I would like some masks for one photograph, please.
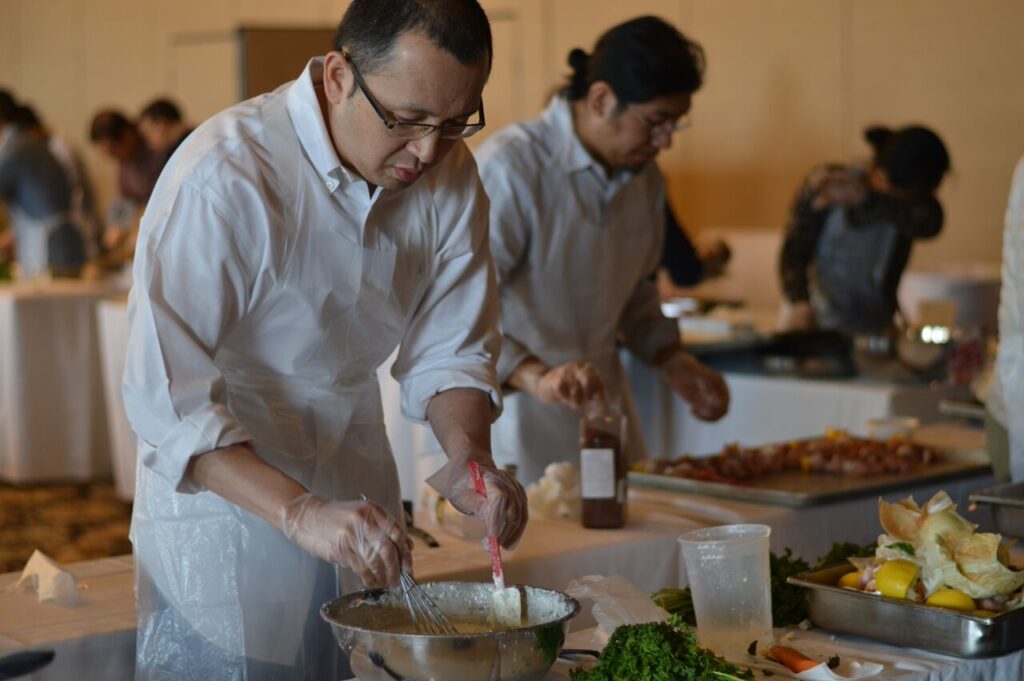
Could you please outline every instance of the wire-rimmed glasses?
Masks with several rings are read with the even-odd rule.
[[[640,121],[648,127],[652,135],[659,134],[669,137],[675,133],[684,130],[692,125],[692,121],[688,113],[676,121],[668,119],[658,122],[653,122],[630,108],[630,112]]]
[[[466,122],[460,123],[456,122],[437,125],[418,123],[403,122],[390,115],[372,94],[368,88],[351,56],[346,54],[349,63],[356,83],[365,97],[386,127],[389,134],[393,137],[410,140],[420,139],[439,131],[441,138],[451,140],[467,138],[483,129],[485,125],[484,107],[482,100],[479,111],[479,121],[472,123]]]

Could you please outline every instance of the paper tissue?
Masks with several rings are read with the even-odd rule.
[[[39,550],[35,550],[29,559],[18,581],[8,587],[7,591],[13,593],[37,593],[39,602],[50,602],[56,605],[69,606],[77,605],[80,601],[80,596],[76,587],[74,577],[51,558]]]

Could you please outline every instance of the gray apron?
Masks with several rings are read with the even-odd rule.
[[[815,253],[814,272],[811,281],[811,302],[820,327],[853,333],[878,333],[890,326],[897,308],[896,287],[905,260],[903,240],[893,224],[886,222],[857,226],[851,225],[845,207],[834,207],[829,213]]]

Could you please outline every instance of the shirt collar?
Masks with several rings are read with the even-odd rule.
[[[324,57],[316,57],[309,61],[301,76],[290,86],[287,95],[287,105],[294,129],[305,152],[328,189],[332,194],[341,184],[349,184],[361,180],[342,165],[328,131],[314,88],[323,82]]]
[[[583,145],[574,129],[571,104],[564,95],[555,95],[544,115],[548,118],[559,139],[560,148],[559,155],[563,166],[568,172],[573,173],[591,168],[600,171],[603,176],[603,170]]]
[[[609,175],[602,164],[597,161],[583,145],[574,128],[571,105],[566,96],[559,94],[554,97],[544,114],[549,120],[559,139],[559,157],[565,170],[570,174],[589,170],[602,182],[608,193],[613,194],[637,175],[636,171],[619,170]]]

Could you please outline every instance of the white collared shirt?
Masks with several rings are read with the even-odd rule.
[[[498,368],[499,378],[504,382],[520,362],[532,353],[551,367],[569,360],[604,356],[612,352],[620,332],[630,350],[649,361],[657,350],[680,339],[677,326],[662,315],[653,276],[660,262],[664,231],[665,189],[661,174],[653,161],[635,172],[620,171],[610,177],[585,149],[574,131],[569,103],[559,95],[539,117],[501,129],[476,151],[482,181],[491,200],[490,223],[491,249],[498,277],[504,340]]]
[[[401,192],[369,191],[366,182],[341,164],[326,128],[313,86],[322,80],[322,59],[313,59],[297,81],[226,110],[204,123],[188,138],[163,171],[142,220],[135,263],[131,307],[132,323],[123,391],[129,418],[141,441],[141,461],[180,491],[192,491],[183,476],[190,456],[252,439],[250,424],[242,423],[228,406],[228,394],[242,385],[296,386],[303,396],[330,395],[370,379],[400,341],[400,350],[392,374],[402,383],[402,407],[407,417],[424,422],[428,402],[436,393],[456,387],[473,387],[488,392],[499,409],[493,362],[498,350],[496,299],[486,234],[487,204],[471,154],[461,142],[414,184]]]
[[[657,166],[651,162],[637,171],[608,174],[588,153],[574,132],[569,104],[558,96],[540,117],[499,130],[476,151],[482,180],[491,200],[489,239],[498,279],[503,341],[497,376],[505,383],[522,360],[534,355],[550,368],[571,361],[588,361],[598,368],[611,401],[620,403],[630,422],[626,446],[630,458],[643,456],[644,446],[628,382],[615,349],[619,337],[635,355],[649,362],[658,350],[679,342],[678,326],[663,316],[653,275],[659,263],[664,232],[665,189]],[[524,483],[538,479],[548,463],[577,459],[579,454],[578,433],[579,414],[564,406],[541,403],[530,394],[513,392],[506,396],[505,412],[492,429],[493,452],[499,464],[516,463]]]

